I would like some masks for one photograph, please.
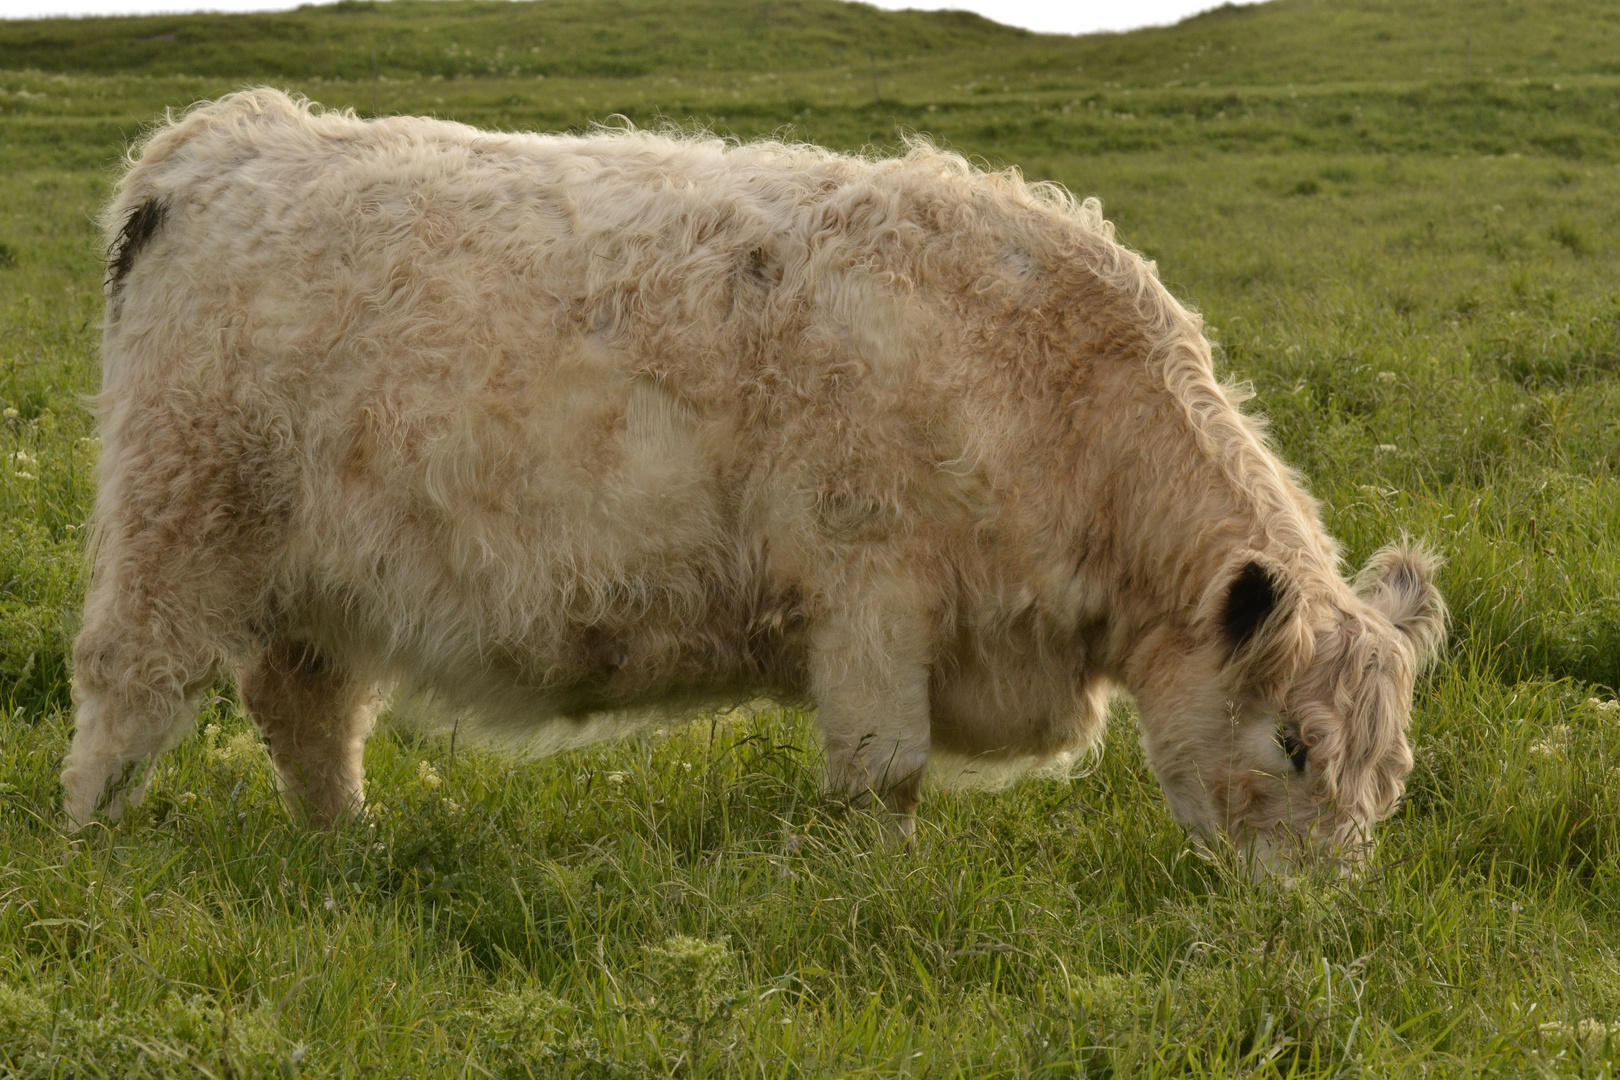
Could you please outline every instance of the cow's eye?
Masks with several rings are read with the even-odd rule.
[[[1277,742],[1289,759],[1295,770],[1299,772],[1304,772],[1308,764],[1307,749],[1299,737],[1297,728],[1293,724],[1285,723],[1278,726]]]

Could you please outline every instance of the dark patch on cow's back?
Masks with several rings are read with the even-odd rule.
[[[1235,576],[1230,587],[1221,619],[1222,627],[1234,648],[1240,648],[1251,640],[1278,604],[1279,591],[1269,572],[1259,562],[1249,561]]]
[[[742,275],[747,282],[754,286],[766,289],[773,289],[781,285],[784,269],[776,257],[762,247],[757,247],[750,250],[741,269]]]
[[[774,283],[770,271],[765,253],[760,247],[750,250],[748,257],[747,272],[756,282],[768,286]]]
[[[115,293],[130,272],[139,253],[152,239],[166,219],[168,207],[164,199],[152,198],[140,203],[128,214],[121,229],[110,245],[107,253],[109,285]]]

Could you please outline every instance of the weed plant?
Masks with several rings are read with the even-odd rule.
[[[1010,31],[967,17],[872,11],[811,0],[430,5],[403,0],[253,15],[0,23],[0,927],[0,1077],[414,1076],[1613,1076],[1620,1043],[1620,596],[1620,142],[1616,15],[1590,0],[1475,3],[1286,0],[1218,11],[1172,28],[1070,41]],[[70,730],[65,652],[74,630],[97,445],[84,400],[95,388],[101,269],[96,215],[127,142],[163,111],[261,79],[361,111],[430,113],[495,127],[581,130],[594,123],[674,124],[893,152],[909,131],[1103,200],[1125,241],[1155,257],[1170,288],[1203,311],[1227,376],[1251,383],[1283,456],[1301,468],[1352,564],[1403,532],[1438,548],[1456,625],[1446,661],[1418,689],[1409,793],[1364,872],[1245,884],[1222,855],[1195,851],[1167,814],[1122,705],[1101,755],[1073,777],[1029,777],[1000,792],[932,791],[910,854],[884,852],[872,822],[821,797],[813,717],[790,707],[726,715],[536,762],[390,726],[367,747],[371,814],[336,834],[310,834],[281,812],[258,739],[223,686],[188,742],[162,762],[147,804],[118,826],[63,832],[56,776]]]

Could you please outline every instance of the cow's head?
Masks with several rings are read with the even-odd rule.
[[[1161,645],[1138,694],[1148,756],[1180,822],[1205,840],[1230,839],[1257,870],[1287,867],[1315,857],[1354,859],[1366,848],[1372,825],[1392,812],[1412,764],[1406,733],[1415,678],[1438,652],[1445,633],[1446,608],[1432,581],[1434,560],[1416,547],[1390,546],[1374,555],[1348,595],[1340,588],[1313,595],[1284,566],[1259,552],[1241,553],[1211,585],[1193,637]]]

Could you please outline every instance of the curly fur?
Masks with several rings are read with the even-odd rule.
[[[842,156],[815,147],[624,131],[573,137],[491,133],[417,117],[365,120],[260,89],[202,105],[159,128],[135,152],[105,217],[112,246],[100,414],[104,441],[90,589],[75,655],[76,734],[63,779],[75,823],[119,801],[118,781],[184,736],[198,694],[223,667],[242,680],[290,801],[325,823],[360,803],[360,748],[382,690],[423,691],[448,710],[555,746],[605,731],[610,718],[768,694],[817,704],[835,790],[880,793],[907,823],[931,753],[999,767],[1057,762],[1094,746],[1116,689],[1138,698],[1147,752],[1179,818],[1193,830],[1281,849],[1277,835],[1357,837],[1392,806],[1410,762],[1403,735],[1415,673],[1441,639],[1444,612],[1423,557],[1395,548],[1377,556],[1359,593],[1345,583],[1313,502],[1215,376],[1200,321],[1166,293],[1151,265],[1117,243],[1097,204],[919,143],[895,160]],[[1299,776],[1276,740],[1278,724],[1296,723],[1310,762]],[[1241,643],[1222,628],[1235,578],[1245,573]]]

